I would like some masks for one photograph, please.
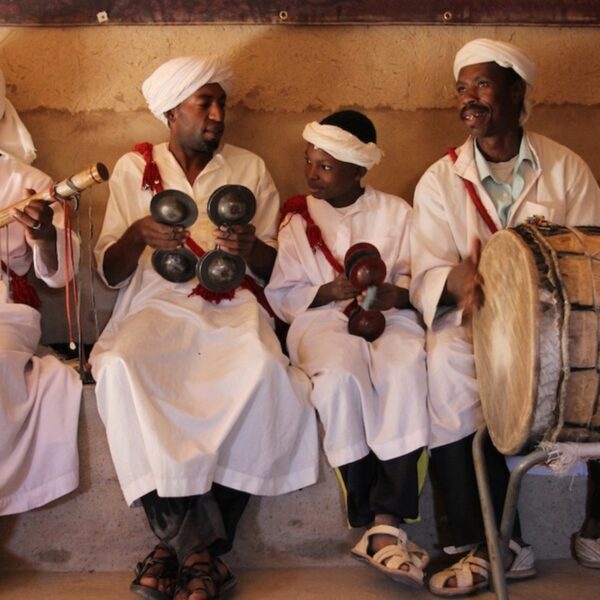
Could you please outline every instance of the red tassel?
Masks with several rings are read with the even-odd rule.
[[[10,285],[10,294],[13,302],[30,306],[38,310],[41,305],[41,301],[36,291],[28,281],[26,277],[16,274],[13,270],[8,268],[4,261],[0,261],[0,265],[3,271],[8,274]]]
[[[190,293],[188,297],[195,295],[197,295],[210,302],[215,304],[219,304],[223,300],[230,300],[234,298],[235,294],[235,289],[228,292],[213,292],[207,289],[199,283]]]
[[[154,194],[163,191],[162,179],[158,167],[153,158],[153,144],[146,142],[135,144],[134,150],[142,155],[146,164],[143,174],[142,181],[142,190],[151,190]]]

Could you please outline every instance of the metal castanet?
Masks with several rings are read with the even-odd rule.
[[[387,270],[379,252],[376,247],[369,243],[364,242],[355,244],[346,252],[344,263],[344,273],[353,286],[360,291],[367,290],[367,297],[362,307],[356,302],[350,304],[347,308],[349,333],[359,336],[370,342],[376,340],[385,330],[386,322],[383,313],[369,308],[375,297],[377,288],[384,282]]]
[[[196,275],[203,287],[212,292],[225,294],[239,286],[245,274],[246,266],[242,258],[216,248],[199,258],[187,248],[180,248],[175,250],[155,250],[152,256],[152,265],[159,275],[171,282],[183,283],[191,279]],[[238,185],[226,185],[218,188],[212,193],[207,202],[207,213],[212,222],[217,226],[231,227],[249,223],[256,211],[256,200],[253,194],[248,188]],[[153,196],[150,205],[151,216],[159,223],[187,228],[195,222],[198,216],[198,209],[194,200],[188,195],[178,190],[167,189]]]
[[[151,215],[155,221],[174,227],[179,226],[186,228],[192,225],[198,217],[198,209],[194,200],[188,195],[178,190],[168,189],[155,194],[150,203],[150,209]],[[170,282],[179,283],[184,283],[195,277],[198,258],[189,248],[182,247],[174,250],[161,250],[157,249],[153,252],[151,260],[153,267],[157,273]]]
[[[0,228],[7,225],[15,219],[11,213],[14,209],[22,210],[33,200],[42,200],[51,203],[55,202],[55,198],[62,200],[68,200],[77,199],[81,192],[95,184],[105,182],[109,177],[109,172],[107,168],[104,164],[99,162],[55,184],[49,189],[39,192],[20,201],[11,206],[0,211]]]
[[[207,204],[207,212],[210,219],[216,226],[230,228],[236,225],[244,225],[250,222],[256,211],[256,200],[254,194],[246,187],[232,184],[219,187],[211,195]],[[204,255],[197,264],[196,270],[198,278],[203,287],[215,293],[226,293],[238,287],[243,279],[246,269],[245,261],[239,256],[231,254],[220,249],[215,249]]]

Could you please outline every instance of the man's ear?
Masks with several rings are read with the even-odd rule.
[[[367,171],[366,167],[361,166],[357,166],[357,170],[356,179],[359,181],[366,175]]]
[[[511,92],[511,97],[515,102],[521,104],[524,100],[526,94],[527,88],[527,84],[522,78],[512,83]]]
[[[170,109],[164,113],[164,115],[167,120],[168,124],[169,124],[175,120],[174,109]]]

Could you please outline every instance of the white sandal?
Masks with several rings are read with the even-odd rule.
[[[429,589],[434,594],[447,597],[469,594],[487,587],[489,583],[491,567],[490,562],[486,559],[475,555],[476,547],[466,556],[450,567],[433,575],[429,581]],[[533,576],[536,572],[534,565],[534,555],[532,547],[527,545],[522,546],[512,539],[509,543],[509,548],[514,555],[511,565],[505,570],[506,579],[521,579]],[[448,582],[452,577],[456,577],[456,587],[447,586]],[[481,581],[475,582],[474,574],[483,577]]]
[[[365,532],[361,538],[351,551],[352,556],[369,564],[394,580],[408,585],[412,587],[419,588],[423,586],[423,568],[420,564],[427,564],[430,558],[424,549],[408,540],[406,533],[401,529],[388,525],[376,525]],[[371,556],[368,551],[370,537],[379,534],[391,535],[397,538],[397,543],[386,546]],[[405,565],[408,569],[404,570]]]
[[[574,552],[577,562],[581,565],[585,567],[598,569],[600,566],[600,538],[594,539],[581,537],[579,532],[575,535],[574,546]]]

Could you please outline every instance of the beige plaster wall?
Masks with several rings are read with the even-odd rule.
[[[309,27],[287,26],[105,26],[75,28],[0,28],[0,65],[8,82],[8,94],[31,130],[40,152],[36,165],[58,180],[100,160],[109,166],[136,141],[165,139],[167,130],[147,112],[139,88],[144,78],[165,59],[187,53],[220,53],[232,60],[237,83],[229,101],[226,140],[251,149],[265,158],[284,198],[303,191],[301,127],[306,123],[342,106],[364,110],[375,122],[387,158],[368,177],[373,184],[410,200],[419,175],[452,144],[459,144],[465,135],[453,109],[452,59],[457,49],[471,38],[485,36],[512,41],[530,53],[540,66],[541,76],[534,98],[537,105],[530,126],[572,147],[588,161],[596,174],[600,176],[600,150],[596,142],[600,128],[600,29],[590,28],[395,26]],[[100,329],[108,316],[114,297],[97,282],[91,282],[86,254],[82,277],[85,336],[89,342],[95,337],[94,312],[98,313]],[[99,232],[108,186],[103,185],[86,192],[80,216],[84,239]],[[55,341],[64,337],[61,294],[45,293],[45,341]]]

